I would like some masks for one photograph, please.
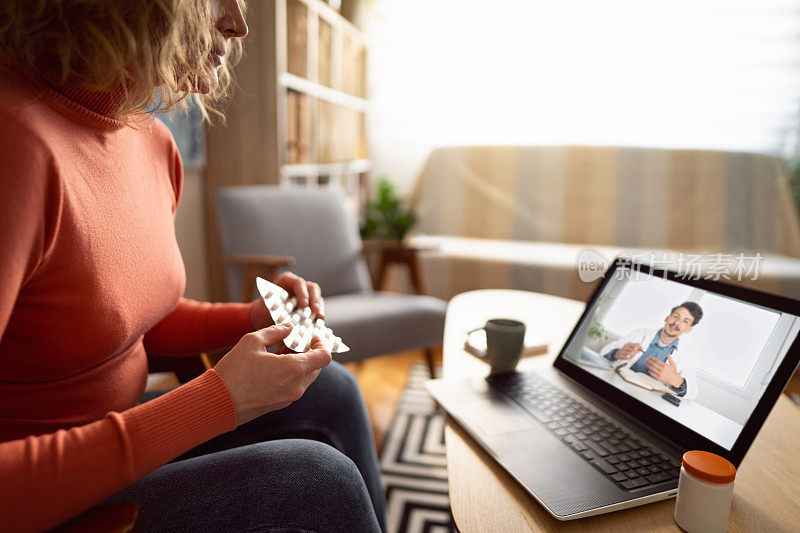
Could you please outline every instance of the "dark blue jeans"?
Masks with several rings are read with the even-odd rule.
[[[284,409],[266,414],[234,430],[200,445],[136,482],[111,498],[107,502],[133,501],[140,504],[141,531],[377,531],[384,528],[385,501],[369,418],[356,381],[350,371],[333,362],[322,371],[300,400]],[[142,400],[153,399],[152,394]]]

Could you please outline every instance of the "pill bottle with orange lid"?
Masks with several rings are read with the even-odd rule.
[[[736,469],[729,461],[718,455],[705,451],[693,450],[685,453],[682,460],[674,518],[678,526],[688,533],[711,533],[727,531],[734,486]]]

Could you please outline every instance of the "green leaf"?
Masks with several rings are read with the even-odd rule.
[[[418,219],[412,210],[404,208],[402,199],[396,195],[393,184],[385,177],[381,177],[376,185],[377,195],[375,200],[368,203],[361,229],[362,237],[366,237],[393,240],[402,240]]]

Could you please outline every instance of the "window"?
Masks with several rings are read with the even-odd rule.
[[[744,389],[780,317],[779,313],[754,306],[746,305],[727,298],[705,293],[698,303],[702,306],[704,313],[703,319],[691,333],[691,339],[697,351],[697,368],[704,370],[714,377],[740,389]]]
[[[368,24],[371,109],[369,129],[376,176],[385,173],[409,187],[428,153],[435,146],[474,144],[580,144],[719,149],[787,154],[794,144],[800,98],[800,0],[698,0],[694,1],[582,0],[545,1],[541,0],[374,0]]]

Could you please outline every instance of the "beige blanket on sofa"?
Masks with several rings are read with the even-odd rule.
[[[783,160],[760,154],[665,149],[567,146],[537,147],[458,147],[436,149],[430,156],[415,190],[414,201],[419,217],[417,242],[438,243],[444,251],[423,256],[423,270],[430,293],[444,298],[471,288],[523,288],[583,299],[589,295],[593,286],[579,281],[577,274],[577,253],[588,247],[612,255],[626,249],[713,253],[760,253],[765,255],[762,278],[754,286],[800,297],[800,240],[800,223],[786,183]]]

